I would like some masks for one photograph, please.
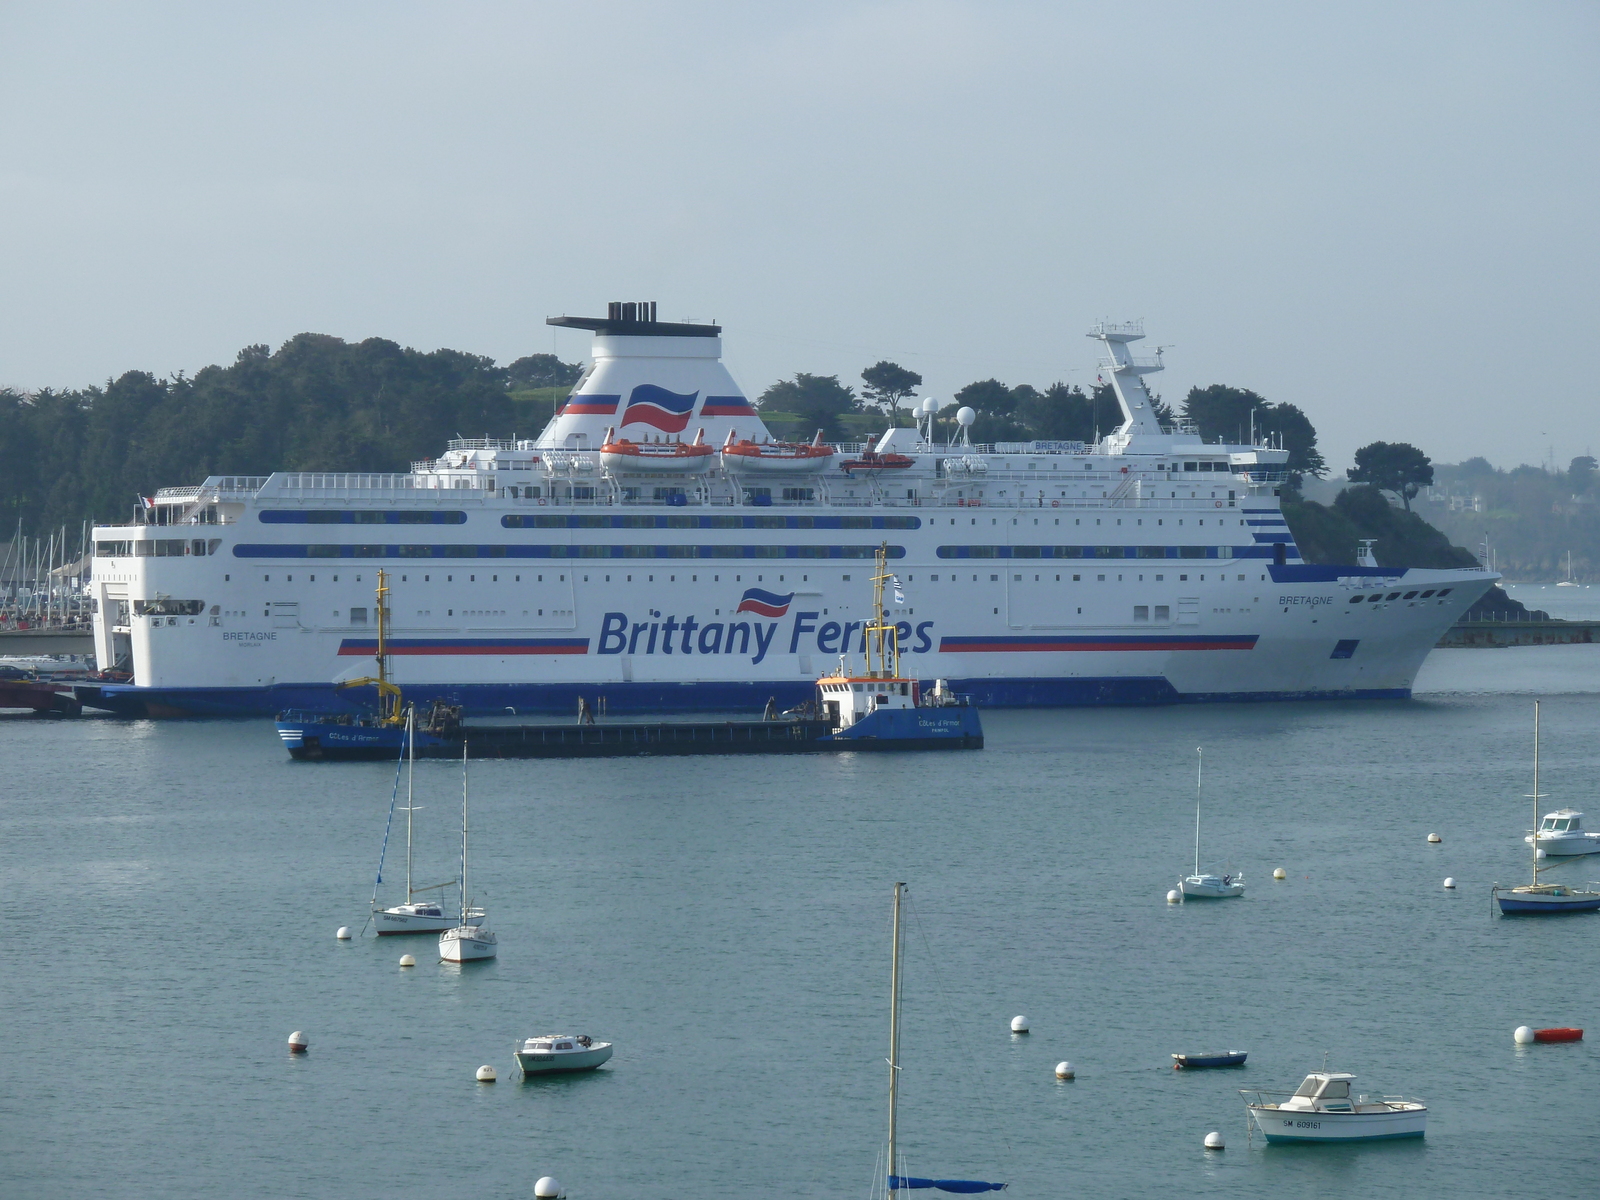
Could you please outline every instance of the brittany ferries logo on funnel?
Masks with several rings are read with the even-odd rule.
[[[778,595],[755,587],[745,591],[736,612],[748,612],[770,618],[780,618],[786,615],[794,594]]]
[[[654,385],[639,385],[633,389],[622,418],[622,424],[647,424],[667,433],[679,433],[686,429],[699,392],[682,395]]]

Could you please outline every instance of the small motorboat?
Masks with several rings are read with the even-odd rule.
[[[1580,1041],[1584,1037],[1582,1028],[1562,1027],[1535,1030],[1533,1036],[1535,1043],[1554,1043]]]
[[[735,442],[731,429],[721,451],[721,464],[726,471],[746,473],[805,474],[822,472],[837,453],[833,447],[823,444],[820,429],[811,443],[757,442],[746,439]]]
[[[1545,814],[1538,828],[1523,839],[1550,857],[1587,855],[1600,852],[1600,833],[1585,831],[1582,827],[1584,813],[1568,808]]]
[[[1174,1069],[1208,1069],[1237,1067],[1245,1064],[1248,1052],[1229,1052],[1215,1054],[1193,1055],[1174,1053],[1170,1056],[1174,1059]]]
[[[709,470],[715,461],[716,449],[704,443],[704,428],[700,429],[692,443],[676,441],[636,442],[616,437],[614,428],[608,430],[600,452],[602,466],[613,473],[672,474],[700,473]]]
[[[855,457],[839,463],[841,468],[846,474],[868,473],[909,468],[914,465],[914,459],[906,455],[895,453],[879,453],[868,449]]]
[[[1249,1116],[1269,1142],[1351,1142],[1424,1136],[1427,1109],[1421,1100],[1400,1096],[1352,1096],[1350,1087],[1354,1074],[1322,1071],[1308,1074],[1301,1085],[1289,1098],[1271,1102],[1263,1097],[1282,1094],[1241,1089]]]
[[[542,1035],[521,1041],[514,1053],[519,1067],[524,1075],[543,1073],[584,1071],[596,1069],[611,1058],[613,1050],[613,1043],[596,1041],[586,1035]]]

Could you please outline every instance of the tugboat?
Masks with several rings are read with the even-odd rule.
[[[878,547],[873,582],[873,618],[864,626],[865,669],[853,674],[842,656],[838,670],[819,679],[814,699],[781,715],[772,703],[760,721],[635,722],[597,723],[585,704],[577,724],[477,725],[464,722],[461,707],[440,701],[418,713],[409,742],[400,688],[389,679],[387,656],[387,581],[380,571],[378,614],[377,675],[349,681],[344,687],[375,685],[380,706],[377,715],[322,714],[286,711],[278,715],[276,730],[295,760],[386,760],[405,752],[420,758],[460,758],[469,746],[474,757],[539,758],[837,751],[983,749],[984,736],[976,707],[940,679],[925,693],[919,680],[900,674],[899,630],[883,603],[884,585],[892,580],[886,543]]]

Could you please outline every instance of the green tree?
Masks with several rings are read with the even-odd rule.
[[[1590,491],[1593,486],[1598,463],[1595,458],[1587,455],[1572,458],[1567,474],[1569,483],[1574,495],[1582,495]]]
[[[1094,425],[1091,399],[1078,388],[1057,382],[1041,393],[1031,388],[1016,400],[1015,415],[1025,425],[1032,439],[1092,442]]]
[[[506,369],[508,385],[515,388],[528,389],[565,386],[569,387],[576,382],[582,371],[582,365],[565,363],[553,354],[536,354],[516,359]]]
[[[790,414],[805,428],[821,430],[825,439],[832,441],[846,440],[839,417],[860,411],[861,405],[854,392],[849,386],[841,384],[837,376],[821,376],[801,372],[791,380],[780,381],[769,386],[756,400],[757,409]]]
[[[1406,443],[1375,442],[1355,451],[1355,466],[1347,471],[1348,478],[1353,482],[1370,484],[1380,489],[1397,492],[1402,498],[1406,511],[1410,512],[1410,502],[1422,486],[1433,484],[1434,474],[1430,459],[1414,446]]]
[[[923,382],[921,375],[888,361],[882,361],[863,370],[860,376],[864,382],[863,399],[866,404],[881,408],[886,415],[893,416],[902,401],[910,397]]]

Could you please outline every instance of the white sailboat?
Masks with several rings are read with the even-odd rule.
[[[966,1194],[1003,1190],[1007,1184],[971,1180],[922,1178],[903,1175],[897,1152],[897,1125],[898,1079],[901,1068],[899,1053],[901,974],[901,903],[906,883],[895,883],[894,888],[892,934],[891,994],[889,1074],[888,1167],[886,1200],[895,1200],[900,1189],[936,1189],[951,1193]]]
[[[1558,587],[1575,587],[1579,586],[1572,578],[1571,550],[1567,551],[1567,576],[1565,580],[1560,581],[1555,585]]]
[[[1244,891],[1243,873],[1227,874],[1202,873],[1200,869],[1200,846],[1201,792],[1203,772],[1203,748],[1197,748],[1197,784],[1194,861],[1193,874],[1180,880],[1180,891],[1184,898],[1229,898],[1241,896]]]
[[[408,706],[406,720],[407,773],[406,838],[406,903],[379,909],[377,901],[377,888],[381,883],[382,860],[371,904],[371,920],[378,936],[387,935],[442,932],[457,924],[457,917],[446,912],[442,904],[435,900],[418,900],[419,896],[455,885],[454,880],[421,888],[414,887],[413,880],[414,844],[414,812],[420,808],[414,804],[414,741],[415,713],[414,706]]]
[[[461,962],[494,958],[497,954],[497,936],[489,929],[485,910],[470,906],[468,888],[468,798],[467,745],[463,742],[462,765],[462,832],[459,922],[440,935],[440,959],[451,962]]]
[[[1532,869],[1530,884],[1505,888],[1496,883],[1490,892],[1503,914],[1544,915],[1600,909],[1600,891],[1574,888],[1567,884],[1539,883],[1539,873],[1552,867],[1539,867],[1539,856],[1541,852],[1539,812],[1541,799],[1547,798],[1539,789],[1539,744],[1540,702],[1535,700],[1534,708],[1533,787],[1532,792],[1534,828],[1525,840],[1531,845]]]

